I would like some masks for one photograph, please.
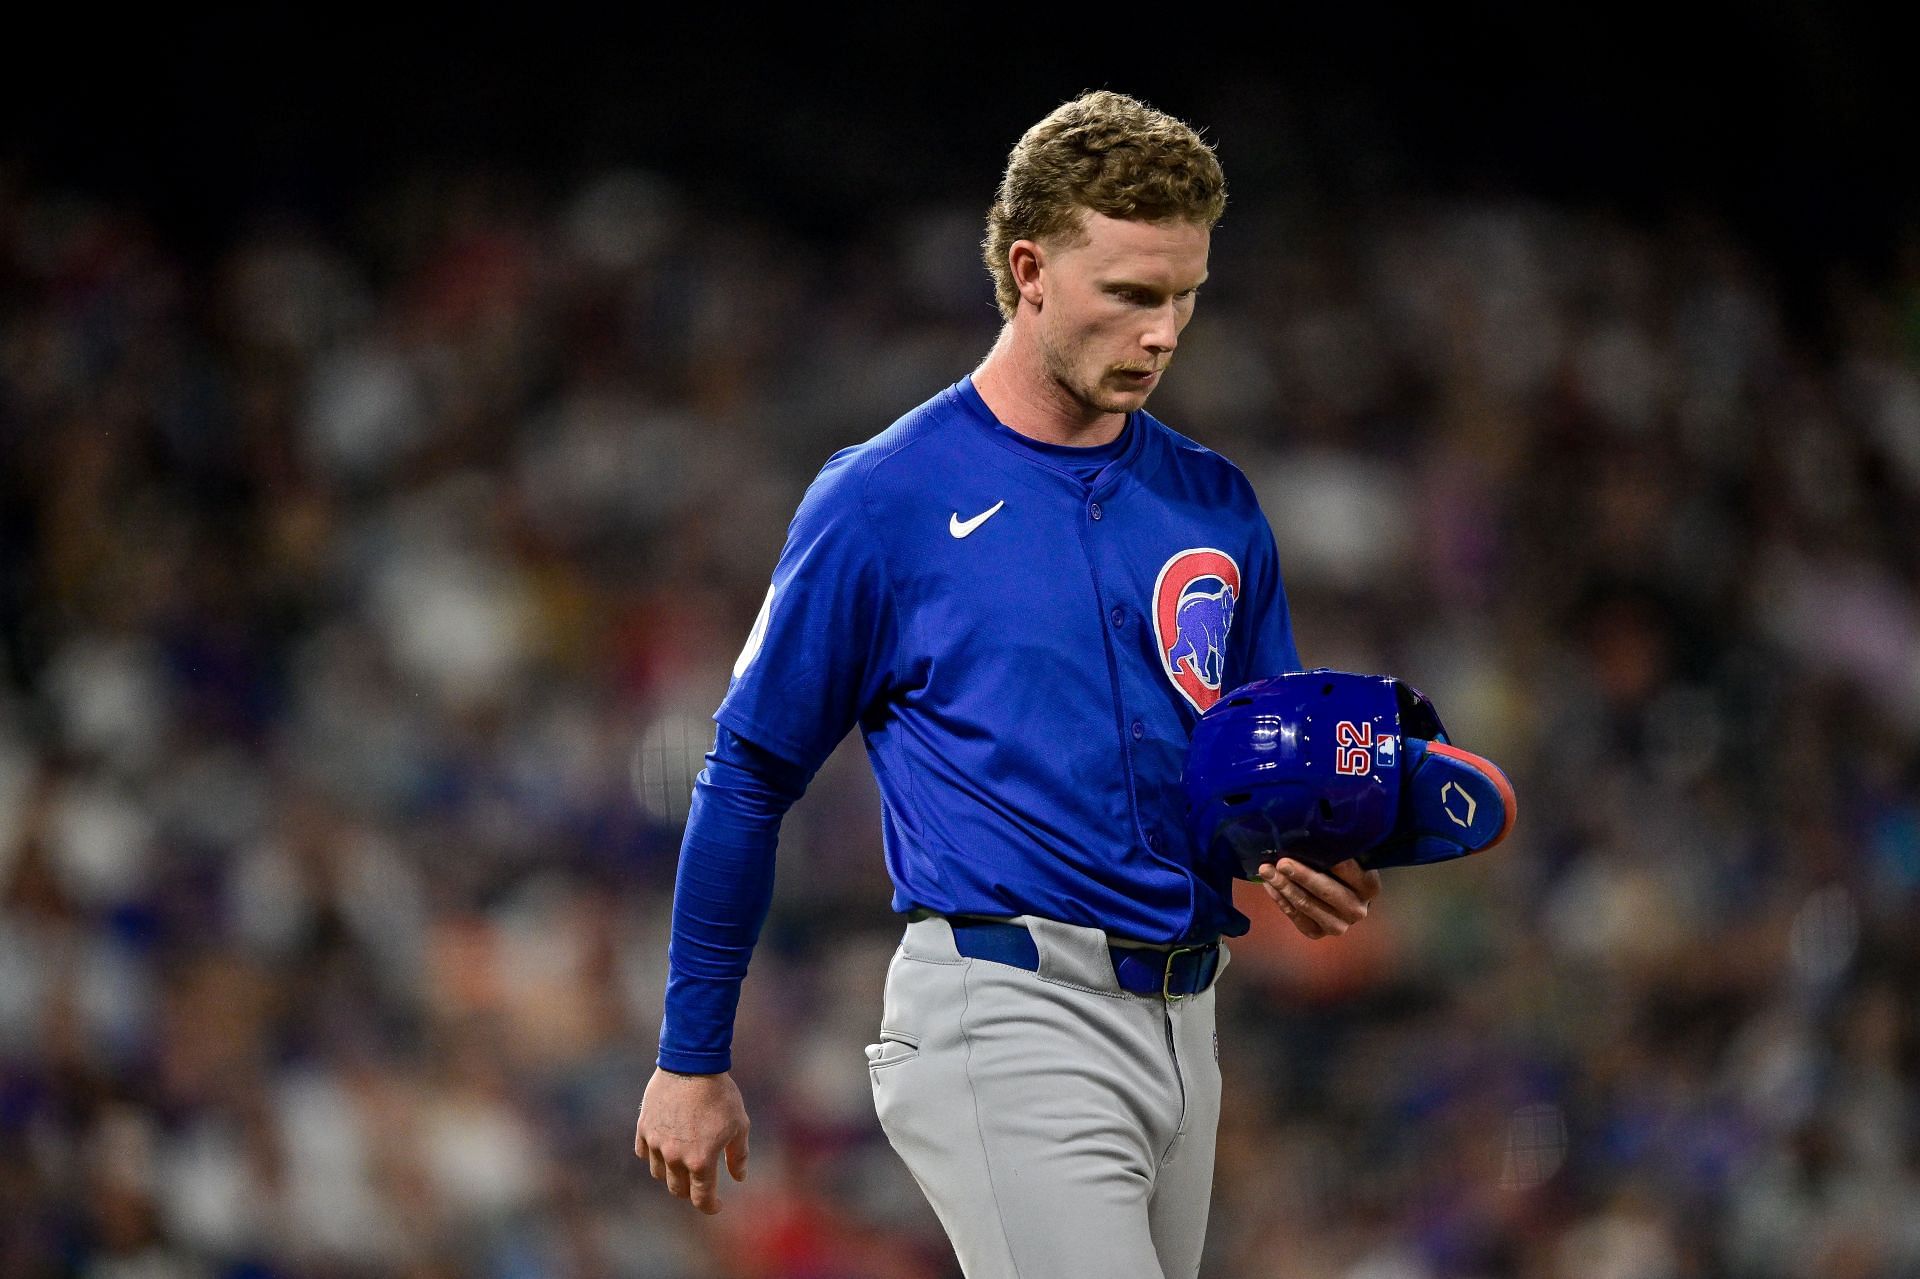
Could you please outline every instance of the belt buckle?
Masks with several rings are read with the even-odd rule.
[[[1161,996],[1165,1002],[1171,1002],[1190,997],[1196,992],[1172,993],[1170,986],[1177,956],[1184,953],[1199,953],[1206,950],[1206,946],[1185,946],[1175,948],[1167,952],[1163,976]]]

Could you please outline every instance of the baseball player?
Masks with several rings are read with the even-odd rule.
[[[909,921],[889,970],[877,1042],[865,1050],[880,1124],[940,1217],[969,1279],[1169,1279],[1196,1275],[1202,1253],[1220,1104],[1213,986],[1247,920],[1231,903],[1234,866],[1196,849],[1183,827],[1180,768],[1194,722],[1228,687],[1299,667],[1273,535],[1241,471],[1143,411],[1191,319],[1226,190],[1214,152],[1185,124],[1124,95],[1096,91],[1061,106],[1027,132],[1010,154],[983,246],[1006,324],[981,365],[873,438],[832,456],[804,496],[716,720],[720,728],[696,789],[678,870],[659,1066],[644,1094],[634,1149],[674,1194],[718,1212],[718,1167],[746,1176],[748,1115],[727,1069],[737,994],[769,902],[777,823],[839,740],[858,723],[879,784],[893,908]],[[1258,868],[1268,894],[1306,937],[1337,936],[1366,916],[1380,879],[1350,859],[1325,872],[1285,858]]]

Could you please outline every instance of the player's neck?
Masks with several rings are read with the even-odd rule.
[[[1094,412],[1070,395],[1049,375],[1033,343],[1021,341],[1009,324],[972,376],[974,388],[997,419],[1012,430],[1043,443],[1089,448],[1114,441],[1126,426],[1126,414]]]

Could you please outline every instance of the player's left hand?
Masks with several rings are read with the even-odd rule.
[[[728,1073],[689,1075],[657,1068],[646,1087],[636,1125],[634,1150],[637,1157],[647,1161],[652,1178],[666,1182],[670,1194],[688,1200],[703,1213],[714,1214],[722,1210],[718,1194],[718,1171],[722,1158],[734,1181],[745,1181],[750,1123],[740,1092]]]
[[[1381,880],[1378,870],[1363,870],[1355,859],[1345,860],[1324,873],[1287,857],[1276,863],[1262,864],[1257,870],[1264,889],[1303,936],[1313,940],[1342,934],[1367,915],[1370,901],[1380,892]]]

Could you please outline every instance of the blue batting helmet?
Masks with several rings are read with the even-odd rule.
[[[1223,859],[1252,879],[1259,865],[1286,856],[1322,868],[1353,857],[1369,868],[1439,861],[1491,847],[1511,829],[1515,808],[1512,786],[1492,762],[1451,745],[1433,703],[1411,685],[1392,677],[1319,669],[1256,680],[1225,695],[1199,719],[1191,739],[1183,781],[1193,843],[1203,857]]]

